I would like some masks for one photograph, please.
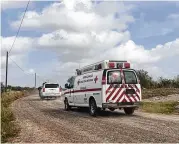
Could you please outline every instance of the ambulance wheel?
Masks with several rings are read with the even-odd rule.
[[[114,108],[109,108],[110,111],[114,111],[116,109]]]
[[[130,115],[132,115],[134,112],[135,108],[124,108],[124,110],[125,114]]]
[[[68,99],[65,99],[64,102],[65,110],[68,111],[72,108],[69,106]]]
[[[45,100],[44,99],[41,95],[40,98],[41,100]]]
[[[96,116],[97,112],[97,107],[96,103],[94,99],[91,99],[89,103],[89,111],[91,116]]]

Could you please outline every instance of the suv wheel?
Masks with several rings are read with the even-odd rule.
[[[97,112],[97,107],[96,103],[94,99],[91,99],[89,103],[89,111],[91,116],[96,116]]]

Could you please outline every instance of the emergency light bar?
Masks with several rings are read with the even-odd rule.
[[[126,68],[130,68],[130,63],[126,61],[109,60],[106,60],[93,64],[90,65],[80,69],[76,69],[77,75],[81,75],[81,74],[94,71],[98,70],[107,69],[117,69]]]

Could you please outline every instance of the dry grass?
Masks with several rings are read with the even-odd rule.
[[[143,89],[142,92],[142,98],[145,99],[152,97],[161,96],[167,96],[173,94],[179,94],[179,88],[158,88],[156,89]]]
[[[142,102],[141,107],[143,111],[152,113],[156,113],[169,114],[178,113],[175,108],[175,106],[179,105],[179,102],[169,101],[167,102]]]
[[[7,142],[9,138],[16,136],[18,134],[19,130],[18,126],[15,123],[15,118],[10,108],[9,107],[11,103],[17,99],[25,96],[28,95],[28,92],[6,92],[8,93],[3,93],[1,96],[1,142]]]

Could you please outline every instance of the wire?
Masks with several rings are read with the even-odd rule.
[[[30,2],[30,0],[29,0],[26,7],[24,14],[19,27],[16,35],[12,45],[9,51],[9,55],[14,45],[18,35],[21,28],[21,26],[23,22],[24,18],[28,8],[28,6]]]
[[[25,69],[24,71],[13,59],[9,56],[9,57],[11,60],[12,61],[13,61],[16,66],[25,73]]]
[[[34,73],[28,73],[21,67],[9,56],[9,57],[14,64],[23,72],[27,75],[34,75]],[[46,79],[41,76],[37,74],[36,75],[37,77],[43,81],[46,81]]]
[[[9,57],[14,64],[23,72],[27,75],[32,75],[32,73],[28,73],[21,67],[9,56]]]

